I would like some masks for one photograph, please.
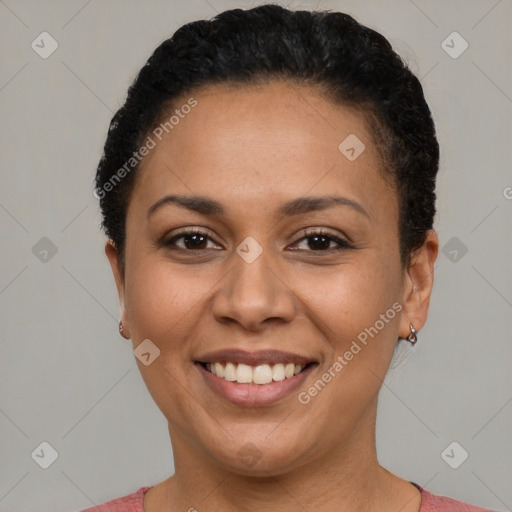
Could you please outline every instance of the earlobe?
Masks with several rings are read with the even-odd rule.
[[[429,230],[424,243],[420,248],[415,251],[411,258],[411,262],[405,276],[402,315],[399,330],[399,337],[406,339],[411,333],[411,324],[417,333],[425,324],[427,317],[430,299],[433,287],[434,275],[434,265],[437,257],[439,246],[438,234],[433,230]]]

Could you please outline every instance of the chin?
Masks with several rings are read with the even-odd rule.
[[[259,429],[260,433],[253,436],[248,435],[234,437],[241,441],[234,442],[232,438],[228,443],[205,447],[211,458],[227,470],[240,475],[258,477],[278,476],[306,463],[312,451],[306,447],[303,440],[305,435],[297,436],[295,442],[288,431],[282,437],[269,435],[262,434],[262,429]]]

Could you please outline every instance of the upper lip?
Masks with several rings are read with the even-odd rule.
[[[291,363],[305,365],[316,361],[311,358],[297,354],[270,349],[250,352],[238,349],[224,349],[215,351],[209,352],[199,357],[196,361],[202,363],[229,362],[237,364],[256,365],[268,364],[270,365],[282,363],[283,364]]]

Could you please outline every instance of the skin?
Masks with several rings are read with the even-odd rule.
[[[426,320],[433,281],[433,268],[439,245],[437,234],[430,230],[424,245],[413,254],[409,268],[401,267],[399,252],[397,193],[384,177],[380,158],[361,112],[332,103],[313,88],[277,82],[256,86],[215,85],[197,89],[175,104],[179,107],[192,95],[199,104],[144,158],[127,211],[125,267],[121,266],[112,243],[105,246],[119,293],[124,328],[135,347],[148,338],[162,351],[149,367],[136,360],[151,395],[167,419],[175,463],[175,475],[152,487],[144,497],[145,512],[187,510],[210,511],[313,510],[325,512],[344,510],[419,511],[421,496],[415,487],[380,466],[376,456],[375,425],[378,393],[390,363],[397,338],[409,336],[411,322],[419,332]],[[216,349],[239,348],[252,351],[271,348],[306,355],[319,363],[298,391],[307,390],[350,346],[359,334],[376,322],[397,301],[403,308],[308,404],[299,403],[296,392],[272,405],[242,408],[219,397],[205,383],[194,362],[202,354]],[[339,195],[358,202],[367,216],[344,204],[287,217],[278,214],[279,206],[294,198]],[[199,195],[221,202],[225,214],[205,215],[170,203],[147,216],[148,209],[167,194]],[[308,227],[313,232],[320,228],[353,244],[336,252],[336,241],[319,248],[303,231]],[[166,246],[159,241],[170,239],[186,227],[200,228],[211,238],[197,249],[186,237]],[[355,134],[367,147],[352,163],[337,148],[348,134]],[[264,252],[249,264],[234,250],[248,235],[255,239]],[[260,459],[250,467],[236,454],[249,442],[256,446]]]

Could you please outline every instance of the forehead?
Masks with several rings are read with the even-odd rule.
[[[246,86],[223,84],[204,87],[194,90],[175,101],[171,110],[163,115],[161,127],[168,128],[150,133],[156,144],[142,162],[137,182],[137,197],[148,202],[158,200],[164,191],[202,195],[221,194],[228,202],[243,198],[247,203],[270,204],[274,199],[285,198],[336,192],[355,197],[369,205],[369,209],[375,209],[380,205],[390,207],[389,200],[395,197],[383,177],[383,166],[363,113],[355,109],[335,104],[320,94],[318,89],[284,82],[272,82],[267,84]],[[181,107],[192,102],[197,102],[192,109]],[[173,116],[173,123],[163,124]]]

